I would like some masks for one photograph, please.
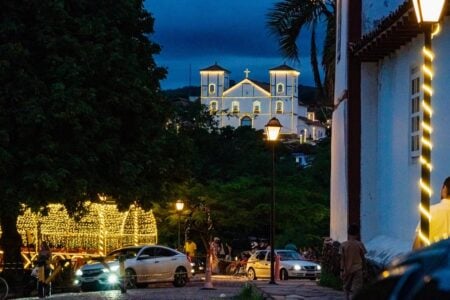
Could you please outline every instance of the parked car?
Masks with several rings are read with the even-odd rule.
[[[102,261],[94,260],[89,262],[76,271],[76,277],[75,284],[79,286],[81,290],[119,288],[120,270],[119,260],[121,256],[125,259],[124,263],[126,276],[126,282],[128,287],[142,287],[150,283],[159,282],[173,282],[173,286],[180,287],[185,286],[192,276],[191,269],[191,263],[186,255],[176,250],[164,246],[154,245],[148,245],[144,246],[134,246],[121,248],[113,251],[106,256]]]
[[[314,262],[307,260],[298,253],[292,250],[279,250],[275,249],[275,254],[280,257],[279,276],[280,280],[286,280],[289,278],[303,278],[316,279],[320,277],[321,271],[320,265]],[[246,271],[249,279],[253,280],[264,277],[270,277],[270,250],[258,250],[250,256],[247,262]]]
[[[418,251],[414,251],[399,258],[394,260],[385,270],[381,272],[377,279],[355,295],[354,299],[362,299],[367,300],[374,299],[450,299],[450,238],[431,245]]]

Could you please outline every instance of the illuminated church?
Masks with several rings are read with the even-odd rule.
[[[201,103],[208,107],[210,112],[215,115],[220,127],[232,126],[230,127],[249,126],[258,130],[262,129],[272,117],[276,117],[283,126],[281,133],[302,139],[316,140],[325,137],[325,127],[314,118],[314,113],[308,113],[306,105],[299,101],[298,92],[298,79],[300,72],[285,64],[279,66],[269,70],[269,83],[263,83],[249,78],[249,69],[244,70],[245,79],[230,87],[230,72],[216,63],[216,64],[200,70],[201,84]]]

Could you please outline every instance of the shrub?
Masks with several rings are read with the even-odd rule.
[[[329,287],[338,290],[342,290],[342,288],[343,284],[341,279],[333,274],[326,271],[322,271],[319,283],[319,285]]]
[[[253,285],[249,284],[245,284],[239,295],[235,298],[233,299],[242,300],[263,300],[264,298],[263,296]]]

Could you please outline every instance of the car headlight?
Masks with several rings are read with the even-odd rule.
[[[82,270],[81,269],[77,269],[79,270],[76,270],[75,275],[78,276],[82,276],[83,274]]]
[[[110,271],[115,272],[119,270],[120,266],[118,265],[114,265],[110,267]]]
[[[317,267],[317,270],[321,270],[321,266],[319,264]]]
[[[301,269],[300,265],[295,265],[293,266],[294,270],[296,270],[297,271]]]
[[[107,268],[103,268],[102,271],[105,273],[109,273],[110,271],[111,270]]]
[[[113,273],[109,275],[108,278],[108,283],[113,284],[114,284],[118,283],[119,279],[118,281],[118,276],[115,274]]]

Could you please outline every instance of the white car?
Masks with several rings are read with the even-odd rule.
[[[82,290],[113,288],[117,288],[119,283],[120,275],[119,257],[125,257],[124,263],[127,283],[128,287],[143,287],[150,283],[159,282],[173,282],[174,287],[182,287],[192,278],[191,267],[191,263],[186,255],[176,250],[164,246],[154,245],[146,246],[133,246],[121,248],[113,251],[101,262],[97,261],[90,261],[75,272],[76,278],[75,283]]]
[[[306,260],[298,253],[292,250],[279,250],[275,249],[275,255],[280,256],[279,277],[282,280],[286,280],[289,278],[303,278],[316,279],[320,277],[321,271],[321,266],[314,262]],[[254,280],[258,278],[266,278],[270,277],[270,250],[258,250],[248,259],[246,269],[249,279]]]

